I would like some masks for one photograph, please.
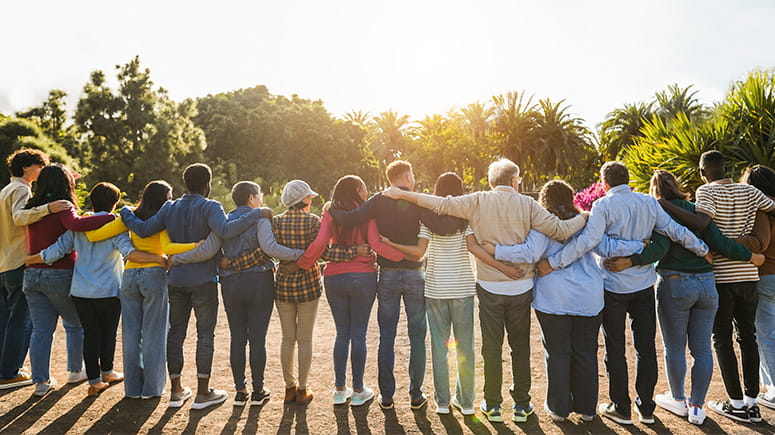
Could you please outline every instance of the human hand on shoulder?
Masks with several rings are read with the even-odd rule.
[[[383,191],[382,194],[383,196],[394,199],[401,199],[403,196],[403,190],[398,187],[394,186],[391,186]]]
[[[47,206],[49,213],[53,214],[68,210],[74,207],[70,201],[64,200],[51,201]]]

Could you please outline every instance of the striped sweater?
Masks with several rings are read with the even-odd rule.
[[[757,210],[772,211],[775,207],[775,201],[765,196],[761,191],[750,185],[736,183],[729,179],[722,179],[700,186],[696,192],[696,210],[704,212],[711,216],[721,232],[727,237],[734,239],[749,235],[753,228]],[[714,254],[713,272],[717,283],[729,283],[751,281],[759,281],[757,266],[747,262],[733,260],[718,254]]]

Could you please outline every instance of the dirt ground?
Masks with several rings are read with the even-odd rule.
[[[168,396],[155,400],[123,399],[123,384],[114,385],[96,399],[86,399],[87,384],[62,385],[54,392],[39,400],[31,396],[32,386],[0,393],[0,430],[4,433],[204,433],[208,434],[245,433],[277,434],[300,433],[323,434],[405,434],[409,433],[492,434],[532,433],[539,434],[583,433],[602,434],[627,433],[775,433],[775,411],[762,409],[764,422],[757,424],[740,424],[710,413],[704,425],[698,428],[658,407],[655,424],[648,426],[636,422],[634,426],[624,427],[605,419],[596,418],[593,422],[586,423],[575,417],[564,423],[553,423],[541,408],[545,398],[545,370],[538,322],[533,319],[531,348],[533,381],[532,394],[536,412],[527,423],[517,424],[510,421],[510,399],[507,393],[508,385],[504,385],[504,424],[491,424],[480,414],[465,418],[455,410],[448,416],[437,416],[431,399],[427,408],[415,412],[409,409],[407,366],[409,349],[403,316],[396,348],[397,393],[395,410],[384,412],[373,402],[358,408],[332,405],[333,373],[332,350],[335,330],[328,304],[321,301],[315,333],[313,369],[310,382],[316,396],[309,406],[284,405],[281,399],[283,384],[279,361],[280,333],[279,321],[275,311],[268,334],[266,384],[273,392],[273,398],[263,407],[232,407],[233,385],[228,359],[229,333],[226,317],[222,307],[217,327],[212,386],[227,390],[230,396],[227,402],[203,411],[190,410],[188,405],[178,409],[167,409]],[[377,390],[376,358],[378,339],[375,307],[368,334],[367,385]],[[52,359],[52,375],[62,383],[66,380],[64,334],[60,327],[55,338]],[[186,364],[184,370],[184,384],[193,387],[196,381],[194,363],[195,330],[192,317],[186,348]],[[714,400],[725,398],[721,377],[717,369],[707,399]],[[607,400],[607,381],[602,360],[604,348],[600,340],[600,401]],[[657,392],[667,391],[660,339],[658,338],[660,374]],[[477,357],[477,404],[482,396],[482,360]],[[431,367],[429,358],[424,386],[427,396],[432,397]],[[121,371],[121,346],[117,345],[116,368]],[[504,364],[504,379],[510,379],[510,364]],[[476,347],[478,353],[480,338],[477,320],[476,331]],[[508,348],[504,345],[504,360],[509,361]],[[450,373],[454,373],[454,355],[452,351]],[[631,352],[629,361],[635,361]]]

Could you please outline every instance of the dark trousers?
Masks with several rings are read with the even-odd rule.
[[[264,387],[264,374],[266,363],[266,352],[265,341],[274,303],[274,276],[272,270],[261,272],[245,272],[227,276],[221,279],[223,300],[228,320],[231,338],[230,353],[230,362],[236,390],[243,390],[246,386],[245,368],[246,364],[246,345],[250,343],[250,363],[253,391],[260,392]]]
[[[83,298],[71,296],[84,332],[83,355],[87,377],[91,383],[101,378],[101,373],[106,373],[113,370],[114,357],[116,344],[116,333],[120,317],[121,309],[119,297],[101,298]]]
[[[536,311],[537,318],[541,326],[542,338],[546,353],[547,387],[547,402],[550,409],[559,416],[568,417],[571,411],[584,415],[595,415],[598,396],[598,366],[597,361],[598,335],[602,320],[602,313],[591,317],[567,315],[554,315]]]
[[[197,286],[189,287],[179,287],[169,286],[169,316],[170,326],[167,343],[167,356],[168,370],[171,380],[181,375],[184,363],[183,348],[187,333],[187,329],[192,308],[195,314],[197,336],[195,357],[198,378],[209,378],[211,373],[214,348],[214,340],[218,311],[218,290],[216,282],[208,282]]]
[[[482,334],[482,354],[484,362],[484,396],[488,407],[498,406],[502,403],[501,388],[503,383],[502,362],[502,349],[505,329],[511,352],[511,358],[513,382],[510,393],[515,403],[524,406],[529,405],[531,380],[530,365],[530,307],[533,297],[533,290],[514,296],[499,295],[488,292],[477,284],[477,292],[479,300],[479,315]]]
[[[623,415],[629,416],[631,412],[631,401],[629,395],[628,370],[626,356],[625,332],[627,315],[629,315],[637,362],[636,380],[635,384],[639,408],[644,415],[651,415],[655,407],[653,395],[657,379],[657,363],[655,347],[656,320],[655,307],[655,296],[653,286],[637,292],[622,295],[605,290],[605,307],[603,311],[603,330],[606,347],[605,359],[609,380],[609,397]]]
[[[741,389],[737,359],[732,342],[732,334],[734,325],[735,338],[740,348],[742,363],[744,388],[746,396],[756,398],[759,392],[759,357],[755,326],[755,318],[758,302],[757,283],[753,281],[732,283],[716,283],[719,296],[718,308],[713,327],[713,342],[719,366],[729,399],[743,400],[743,393]]]
[[[16,377],[24,363],[29,347],[32,329],[32,325],[26,299],[23,290],[24,266],[16,269],[0,273],[0,380],[12,379]]]

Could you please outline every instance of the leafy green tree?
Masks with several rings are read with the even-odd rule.
[[[494,112],[491,118],[493,124],[493,138],[501,155],[512,160],[524,169],[528,157],[527,153],[532,142],[537,119],[537,105],[532,102],[532,96],[526,98],[525,92],[511,91],[492,97]]]
[[[660,116],[667,122],[677,117],[679,113],[684,113],[690,121],[698,121],[706,115],[706,110],[699,102],[696,97],[697,91],[692,91],[693,84],[683,88],[676,84],[670,84],[665,91],[660,91],[655,94],[657,106],[656,112]]]
[[[90,171],[88,178],[90,183],[103,180],[114,182],[127,192],[130,198],[136,198],[145,184],[152,179],[165,178],[174,185],[179,193],[182,189],[181,171],[184,166],[201,158],[201,152],[205,146],[204,133],[190,121],[196,114],[196,105],[191,99],[178,104],[170,99],[164,88],[154,88],[149,69],[141,67],[138,56],[125,65],[117,65],[118,91],[114,92],[107,84],[105,74],[101,71],[96,71],[91,74],[90,80],[85,86],[75,114],[75,125],[83,140],[83,161]]]
[[[5,161],[8,155],[21,148],[32,148],[41,150],[47,153],[52,161],[65,164],[72,169],[78,170],[77,162],[69,155],[65,149],[50,138],[46,136],[40,127],[28,119],[23,119],[7,117],[0,120],[0,158],[2,158],[2,165],[0,165],[0,186],[3,186],[9,182],[10,178],[10,173]]]
[[[16,116],[20,118],[31,119],[39,125],[47,136],[56,141],[61,141],[65,135],[65,126],[67,119],[66,104],[64,99],[67,95],[63,90],[54,89],[50,91],[47,98],[40,106],[36,106],[24,111],[17,112]]]

